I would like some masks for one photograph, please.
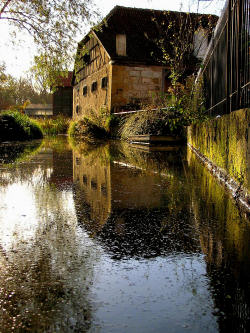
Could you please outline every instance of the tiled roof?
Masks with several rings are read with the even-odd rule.
[[[59,79],[59,83],[58,86],[63,87],[71,87],[71,84],[73,73],[72,71],[68,71],[67,76],[65,77],[61,76]]]
[[[107,16],[103,22],[100,30],[94,31],[111,57],[111,59],[129,62],[133,61],[138,62],[161,64],[162,62],[162,51],[155,41],[158,41],[160,36],[160,31],[164,26],[167,27],[170,21],[180,15],[184,17],[189,14],[185,13],[146,9],[124,7],[120,6],[116,6]],[[116,54],[116,34],[126,34],[127,42],[127,57],[118,57]],[[204,26],[207,24],[206,19],[206,15],[200,15],[202,18]],[[199,14],[190,14],[193,16],[198,18]],[[216,23],[217,17],[213,16]]]

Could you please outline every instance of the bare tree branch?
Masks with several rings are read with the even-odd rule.
[[[12,0],[7,0],[0,11],[0,18],[1,20],[1,15],[4,11],[5,9],[9,4]]]

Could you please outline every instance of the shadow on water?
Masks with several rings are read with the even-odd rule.
[[[137,149],[124,143],[111,142],[100,146],[89,146],[85,144],[71,148],[65,138],[45,139],[34,155],[11,165],[0,165],[0,328],[5,332],[123,332],[206,332],[246,332],[250,317],[249,286],[250,226],[246,216],[241,213],[224,189],[216,182],[190,151],[149,152]]]

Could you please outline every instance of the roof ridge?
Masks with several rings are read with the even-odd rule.
[[[130,7],[118,5],[112,8],[112,9],[105,17],[106,20],[110,17],[119,9],[144,11],[151,12],[157,12],[161,13],[168,12],[175,13],[192,14],[208,16],[218,16],[214,14],[208,14],[193,12],[184,11],[172,10],[165,9],[161,10],[161,9],[148,8]]]

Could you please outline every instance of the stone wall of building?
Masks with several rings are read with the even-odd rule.
[[[76,119],[83,115],[90,116],[94,116],[102,111],[100,109],[105,109],[110,110],[111,106],[111,93],[112,71],[111,64],[107,64],[81,81],[74,87],[73,92],[73,118]],[[107,76],[107,85],[104,87],[102,87],[102,80]],[[96,83],[96,88],[93,92],[92,86],[95,81]],[[84,87],[88,90],[84,92]]]
[[[111,106],[113,111],[116,112],[122,111],[129,104],[135,104],[141,101],[146,103],[150,101],[152,97],[162,92],[162,85],[163,69],[159,66],[134,66],[116,65],[112,65],[112,89]]]

